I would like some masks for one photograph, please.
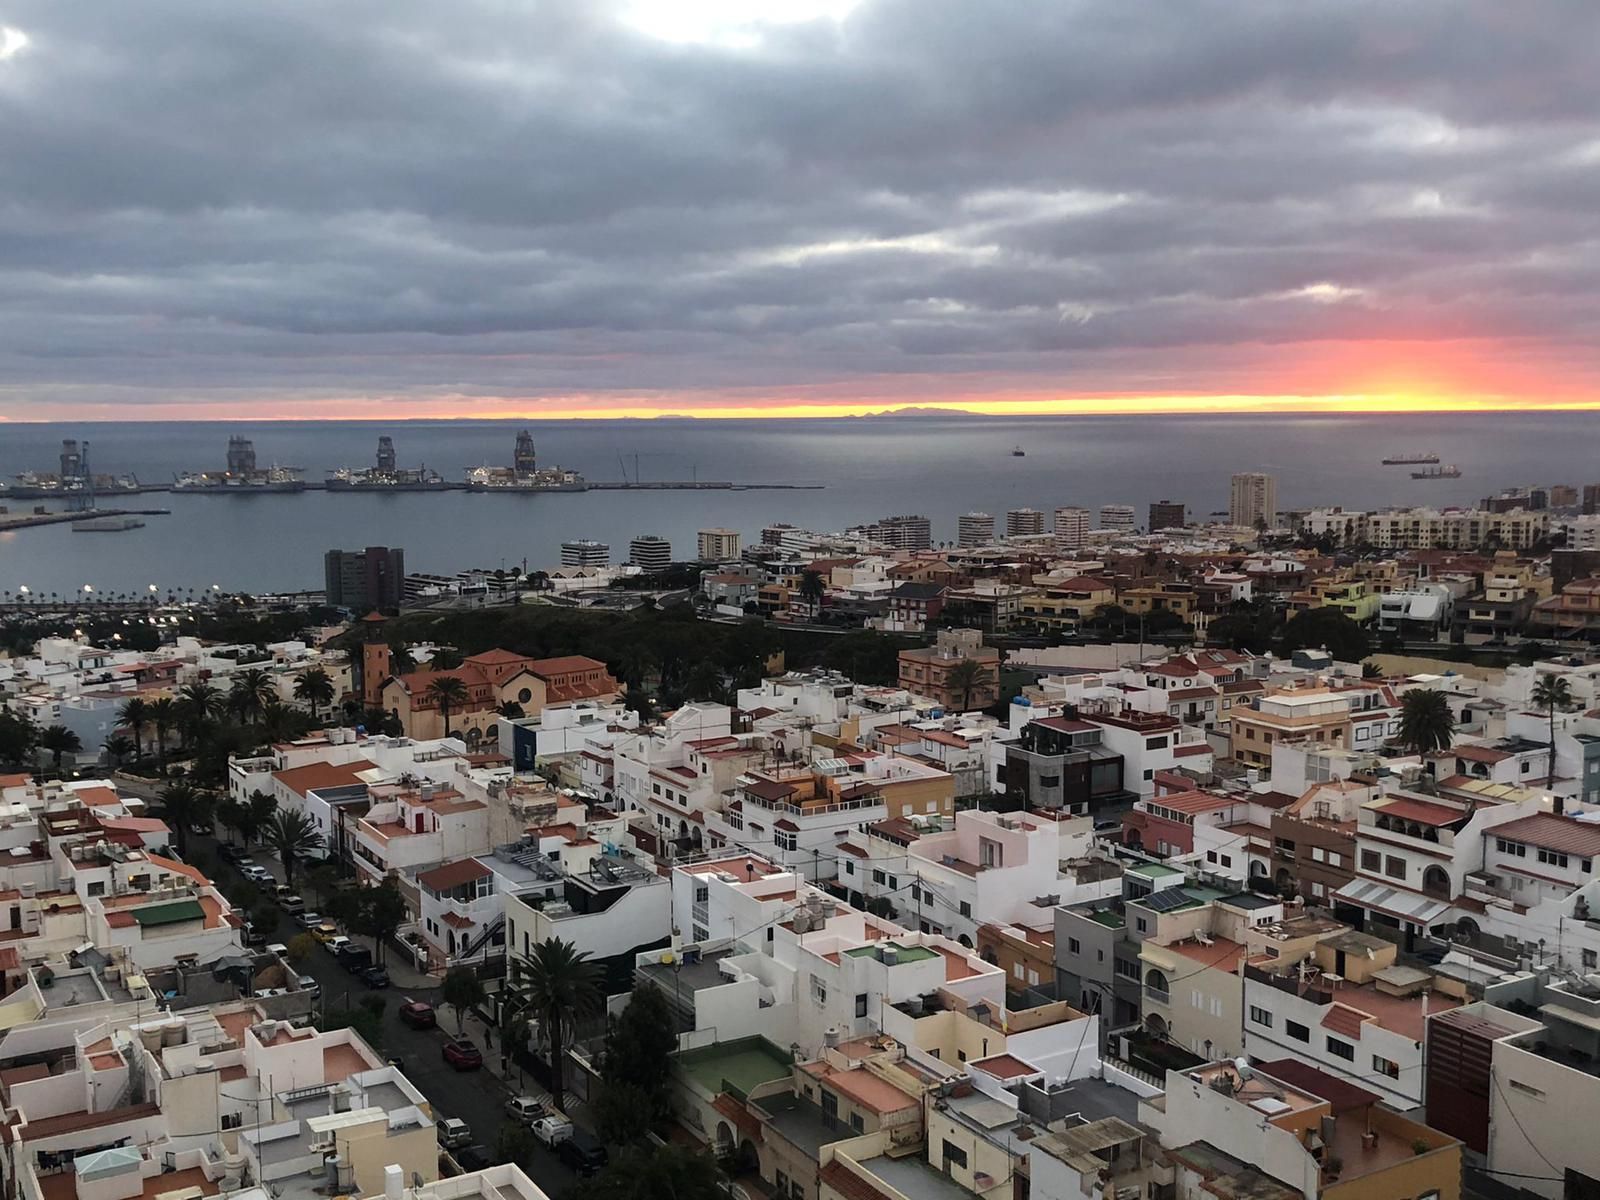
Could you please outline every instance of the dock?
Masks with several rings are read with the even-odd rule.
[[[58,524],[68,524],[105,518],[170,515],[170,509],[92,509],[71,512],[33,513],[16,515],[0,514],[0,532],[17,529]]]

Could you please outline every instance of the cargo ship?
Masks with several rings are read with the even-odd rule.
[[[537,465],[534,443],[530,432],[526,429],[519,432],[515,442],[513,464],[509,467],[484,465],[467,469],[465,481],[466,490],[478,492],[579,492],[587,490],[587,482],[579,473],[556,466],[541,468]]]
[[[1439,463],[1439,456],[1435,453],[1419,453],[1417,454],[1401,454],[1384,457],[1381,461],[1381,465],[1426,465]]]
[[[415,469],[399,468],[392,437],[382,435],[379,439],[375,466],[370,468],[340,468],[328,474],[324,487],[330,491],[404,492],[453,490],[463,486],[446,480],[443,476],[423,465]]]
[[[1411,478],[1419,480],[1444,479],[1461,478],[1462,472],[1458,465],[1449,465],[1411,472]]]
[[[258,467],[253,442],[247,438],[235,436],[229,438],[226,469],[221,472],[182,473],[176,476],[171,490],[176,493],[231,495],[288,493],[304,491],[306,487],[302,468],[276,465],[263,469]]]

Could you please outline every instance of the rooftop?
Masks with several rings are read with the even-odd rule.
[[[890,1158],[884,1154],[861,1160],[861,1167],[900,1194],[920,1200],[972,1200],[972,1193],[932,1167],[921,1157]]]
[[[676,1056],[679,1066],[704,1088],[713,1093],[727,1090],[728,1083],[746,1095],[761,1084],[791,1076],[793,1063],[791,1056],[772,1043],[761,1037],[750,1037],[681,1052]]]

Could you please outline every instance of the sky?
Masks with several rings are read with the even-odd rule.
[[[250,0],[0,0],[0,420],[829,415],[928,405],[997,413],[1460,409],[1600,406],[1600,4],[1588,0],[622,0]]]

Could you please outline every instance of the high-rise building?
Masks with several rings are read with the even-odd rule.
[[[882,518],[862,531],[867,537],[897,549],[908,550],[920,550],[930,548],[932,544],[930,519],[924,515],[907,514]]]
[[[561,565],[565,567],[599,567],[609,565],[610,553],[610,544],[589,539],[575,539],[561,543]]]
[[[1079,506],[1064,506],[1056,509],[1054,515],[1053,535],[1058,549],[1070,551],[1080,549],[1085,543],[1090,527],[1090,514],[1087,509]]]
[[[724,527],[698,530],[697,541],[698,560],[705,562],[721,562],[739,559],[741,540],[739,532]]]
[[[971,512],[961,516],[958,521],[958,545],[965,547],[979,546],[991,543],[994,539],[995,523],[992,515],[981,512]]]
[[[1150,504],[1147,529],[1152,533],[1168,528],[1181,528],[1187,523],[1186,506],[1182,503],[1164,499]]]
[[[655,572],[663,570],[671,565],[671,544],[669,540],[656,534],[642,534],[631,540],[629,551],[629,562],[647,572]]]
[[[1589,484],[1582,487],[1581,510],[1584,515],[1594,515],[1600,512],[1600,484]]]
[[[1254,472],[1242,472],[1232,475],[1229,512],[1230,524],[1237,527],[1258,528],[1270,528],[1276,526],[1278,514],[1275,477],[1267,474]]]
[[[1571,508],[1577,506],[1579,499],[1578,489],[1574,486],[1563,484],[1550,485],[1549,492],[1549,503],[1551,508]]]
[[[1136,516],[1134,506],[1115,504],[1099,506],[1099,524],[1101,529],[1130,532],[1136,528]]]
[[[358,551],[328,550],[325,555],[325,595],[327,604],[363,614],[376,610],[398,609],[403,601],[405,573],[403,548],[372,546]]]
[[[1013,537],[1037,536],[1044,533],[1044,515],[1041,511],[1030,508],[1009,510],[1006,515],[1006,536]]]

